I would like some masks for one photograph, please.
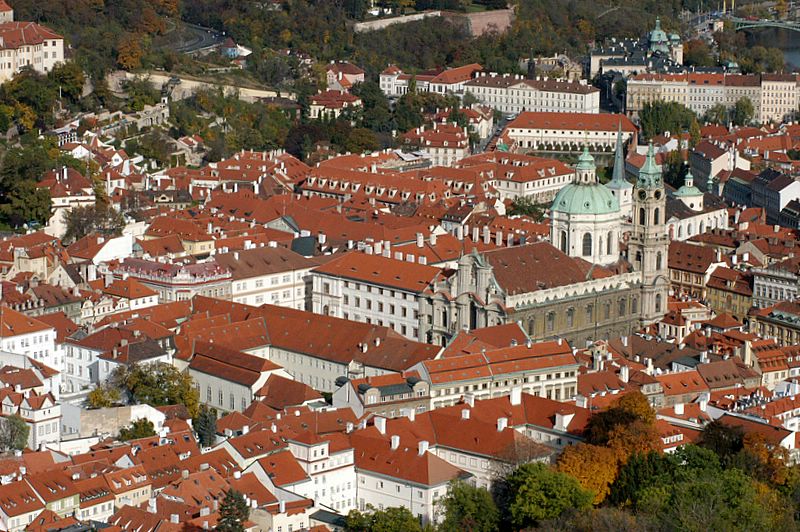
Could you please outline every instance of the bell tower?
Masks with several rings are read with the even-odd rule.
[[[667,311],[667,302],[669,283],[668,259],[669,241],[665,220],[666,198],[661,170],[656,163],[652,144],[650,144],[645,163],[640,171],[638,180],[633,190],[632,231],[628,244],[628,259],[636,271],[640,273],[642,290],[640,312],[642,323],[646,325],[662,318]]]

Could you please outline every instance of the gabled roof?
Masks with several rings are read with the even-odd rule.
[[[4,305],[0,305],[0,338],[6,338],[38,332],[52,329],[51,326],[34,318],[31,318]]]

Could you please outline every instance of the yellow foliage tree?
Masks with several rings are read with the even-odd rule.
[[[610,431],[609,436],[608,447],[615,455],[620,464],[625,464],[630,456],[637,453],[642,454],[646,454],[652,451],[661,451],[661,443],[660,436],[654,425],[650,425],[641,420],[637,420],[627,425],[619,425],[615,427]]]
[[[557,463],[557,469],[561,472],[566,473],[576,478],[584,489],[591,490],[594,494],[593,504],[597,505],[603,502],[610,492],[610,487],[616,478],[618,470],[618,461],[615,451],[610,448],[583,443],[565,448]]]
[[[614,406],[631,413],[637,418],[648,424],[654,424],[656,419],[656,414],[646,397],[638,391],[624,394],[616,401]]]
[[[140,67],[143,53],[141,45],[141,36],[134,34],[127,34],[121,38],[118,48],[117,62],[120,67],[126,70],[132,70]]]

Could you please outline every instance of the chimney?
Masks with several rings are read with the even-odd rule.
[[[414,422],[415,420],[415,415],[416,411],[415,408],[412,407],[407,410],[407,419],[408,417],[409,421]]]
[[[421,457],[422,456],[428,451],[429,447],[429,442],[426,440],[422,440],[418,442],[418,453]]]
[[[674,405],[674,413],[677,415],[683,415],[684,413],[684,404],[682,403],[678,403]]]
[[[399,448],[400,440],[400,436],[398,435],[392,435],[390,440],[391,450],[396,450]]]
[[[464,395],[464,402],[470,406],[470,407],[474,407],[475,405],[475,396],[472,394],[468,393]]]
[[[701,394],[699,403],[699,407],[702,412],[706,412],[707,410],[709,398],[709,394],[704,392],[705,393]]]
[[[522,388],[520,387],[515,387],[511,389],[510,398],[510,404],[513,406],[518,406],[521,404]]]
[[[506,429],[508,424],[508,419],[504,417],[502,417],[497,419],[497,431],[500,432]]]
[[[629,368],[626,364],[625,366],[621,366],[619,377],[620,375],[620,380],[624,383],[628,383],[629,381]]]
[[[279,503],[279,512],[280,514],[284,514],[286,511],[286,504],[284,500],[280,500]]]
[[[461,419],[466,420],[470,419],[470,411],[468,408],[464,408],[461,412]]]
[[[373,244],[373,250],[375,255],[382,255],[383,250],[382,249],[382,241],[378,241]]]
[[[235,471],[234,474],[234,479],[238,480],[239,479],[241,478],[241,471]]]
[[[484,226],[483,229],[483,240],[484,244],[489,244],[491,235],[490,236],[490,231],[488,226]]]
[[[170,517],[170,523],[174,524],[178,524],[180,522],[179,519],[179,515],[177,514],[171,514]]]
[[[416,246],[421,249],[424,245],[424,238],[422,233],[416,233]]]
[[[186,469],[185,469],[181,471],[181,476],[183,480],[184,480],[188,479],[189,475],[189,471]]]
[[[622,343],[624,347],[628,347],[629,341],[627,334],[626,336],[621,336]]]
[[[645,359],[646,367],[645,373],[652,376],[654,372],[654,366],[652,358],[647,358]]]
[[[743,353],[742,354],[742,359],[745,365],[749,366],[753,366],[752,353],[752,346],[750,340],[745,340],[742,349]]]
[[[502,246],[503,242],[503,235],[502,231],[498,230],[496,233],[496,237],[495,242],[497,246]]]
[[[151,497],[148,501],[148,512],[151,513],[157,513],[157,500],[155,497]]]
[[[386,418],[378,416],[374,420],[374,424],[376,428],[380,434],[386,434]]]
[[[432,232],[429,237],[429,241],[431,246],[436,246],[437,242],[437,235],[433,232]]]

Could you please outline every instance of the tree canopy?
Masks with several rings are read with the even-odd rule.
[[[192,379],[187,373],[181,371],[169,364],[161,362],[141,364],[129,366],[118,366],[109,377],[109,384],[118,388],[136,404],[147,404],[154,407],[181,404],[185,405],[190,415],[195,417],[199,410],[199,395]]]

